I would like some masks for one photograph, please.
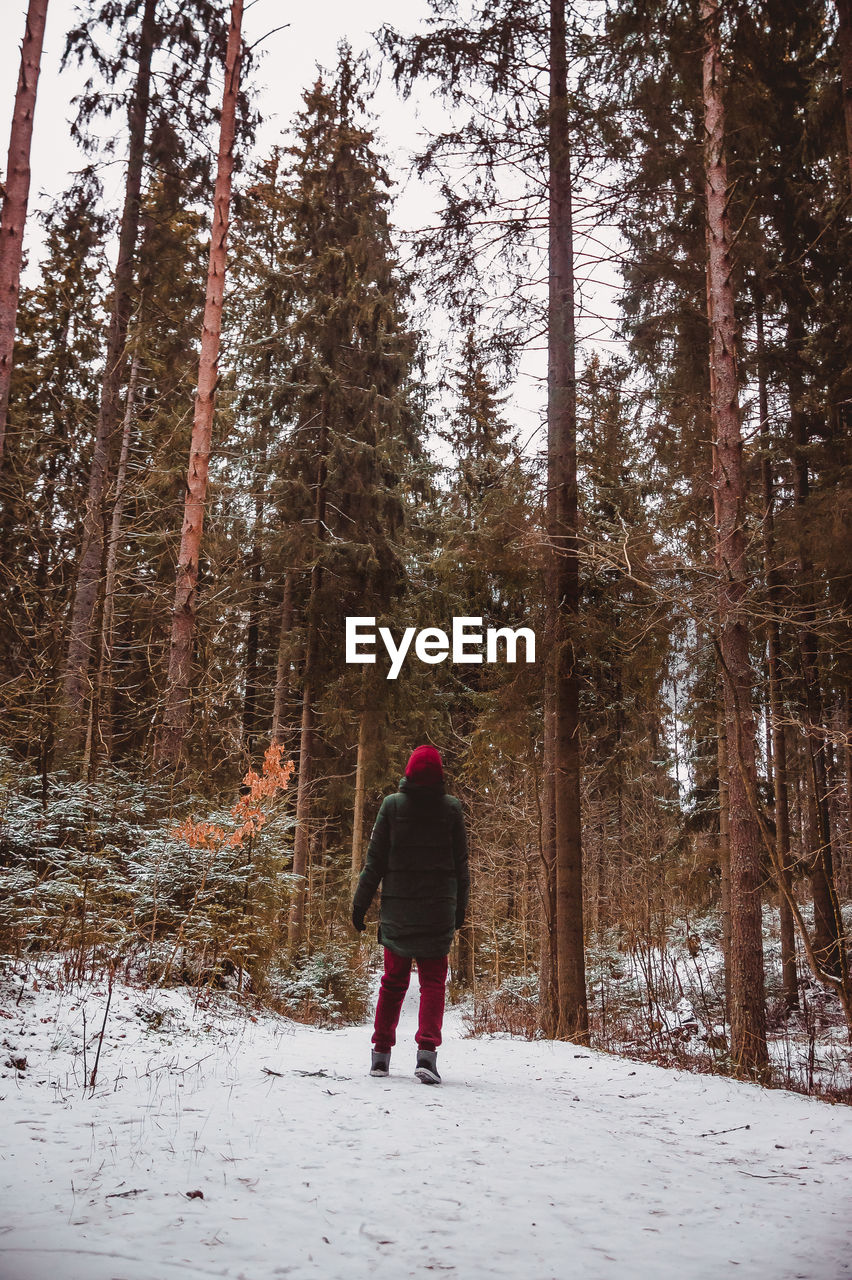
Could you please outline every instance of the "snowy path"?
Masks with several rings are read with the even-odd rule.
[[[841,1280],[852,1273],[852,1111],[721,1079],[676,1074],[560,1044],[464,1040],[452,1014],[439,1060],[446,1082],[433,1090],[413,1080],[412,993],[388,1081],[365,1075],[370,1039],[364,1028],[327,1032],[273,1020],[194,1012],[184,992],[145,994],[116,987],[94,1099],[82,1094],[81,1013],[71,992],[26,992],[18,1007],[6,989],[3,999],[0,1112],[0,1277],[4,1280],[162,1280],[174,1277],[290,1277],[294,1280],[402,1280],[434,1273],[533,1280],[713,1280],[734,1275],[745,1280]],[[86,1002],[88,1033],[99,1030],[106,996],[89,991]],[[158,1031],[148,1030],[136,1008],[171,1010]],[[23,1078],[2,1064],[11,1053],[29,1059]]]

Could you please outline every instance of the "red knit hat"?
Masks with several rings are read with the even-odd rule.
[[[435,785],[443,781],[443,768],[441,756],[437,749],[429,745],[421,745],[412,752],[405,770],[405,775],[412,783],[424,785]]]

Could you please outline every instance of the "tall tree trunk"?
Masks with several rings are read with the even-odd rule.
[[[852,192],[852,5],[849,0],[835,0],[838,16],[838,41],[845,126],[850,182],[850,188]]]
[[[553,492],[552,517],[549,533],[556,595],[547,602],[555,616],[554,675],[555,698],[554,757],[556,827],[556,916],[559,1002],[558,1036],[584,1043],[588,1040],[588,1014],[586,990],[583,922],[578,659],[577,653],[579,596],[578,505],[576,453],[576,387],[571,169],[568,124],[566,31],[564,0],[550,0],[549,194],[548,421],[548,488]]]
[[[845,782],[845,820],[847,837],[846,844],[846,857],[847,893],[850,887],[850,876],[852,876],[852,693],[847,685],[844,695],[844,730],[845,744],[842,750]]]
[[[310,795],[313,743],[313,690],[309,673],[313,662],[310,643],[306,657],[298,765],[298,781],[295,820],[294,850],[292,871],[294,876],[299,878],[295,887],[288,922],[288,951],[292,956],[303,943],[307,882],[306,878],[309,852],[309,825],[311,813]]]
[[[100,746],[108,759],[112,753],[112,673],[115,620],[115,589],[117,576],[118,548],[126,496],[126,479],[134,406],[138,376],[138,357],[134,356],[131,367],[126,400],[112,514],[106,554],[102,613],[99,642],[98,666],[91,703],[90,725],[81,773],[95,779]]]
[[[199,562],[207,492],[226,268],[236,121],[242,51],[241,29],[244,0],[232,0],[226,59],[206,297],[202,331],[198,384],[191,441],[184,514],[178,563],[164,717],[156,753],[159,761],[176,768],[190,720],[191,666],[196,623]]]
[[[719,582],[720,654],[723,668],[729,765],[731,880],[731,1055],[738,1069],[764,1074],[768,1066],[760,888],[761,880],[759,818],[752,805],[757,793],[754,714],[752,710],[748,628],[742,602],[748,587],[744,529],[745,501],[738,377],[736,365],[734,299],[731,277],[730,236],[718,0],[701,0],[701,18],[705,28],[703,80],[706,197],[709,253],[707,262],[711,364],[711,417],[715,447],[714,497],[717,511],[716,554]]]
[[[303,944],[307,884],[306,877],[309,849],[309,826],[311,814],[311,779],[313,760],[313,709],[318,651],[318,598],[322,580],[321,554],[325,530],[328,435],[326,416],[327,407],[324,401],[321,411],[323,423],[320,436],[314,519],[316,533],[315,558],[312,570],[307,614],[304,673],[296,809],[296,822],[292,873],[297,879],[288,922],[288,950],[291,957]]]
[[[822,687],[819,670],[819,651],[815,625],[815,604],[814,569],[807,543],[807,505],[810,488],[807,453],[808,429],[803,409],[804,385],[799,362],[799,355],[804,338],[798,317],[791,312],[788,324],[790,421],[793,450],[793,484],[796,512],[799,589],[802,601],[798,639],[804,691],[803,717],[806,724],[806,755],[810,786],[815,806],[816,828],[809,858],[809,868],[814,904],[814,948],[821,964],[834,978],[842,978],[845,972],[842,920],[834,884],[830,813],[826,761]]]
[[[548,669],[545,673],[543,779],[541,806],[541,902],[542,906],[539,979],[540,1001],[539,1022],[545,1036],[553,1038],[557,1035],[559,1011],[556,901],[556,826],[554,748],[554,722],[555,716],[552,665],[548,660]]]
[[[724,986],[726,1019],[730,1024],[732,1003],[731,998],[731,869],[730,846],[729,767],[724,700],[724,691],[720,684],[717,699],[717,746],[719,809],[719,842],[722,949],[724,961]]]
[[[271,736],[274,744],[281,744],[284,740],[286,731],[285,718],[287,703],[290,690],[291,640],[293,612],[292,574],[289,570],[285,576],[280,616],[279,640]]]
[[[825,743],[825,755],[832,837],[832,846],[837,859],[833,867],[835,889],[840,900],[841,894],[837,887],[838,879],[842,882],[844,870],[844,851],[847,833],[845,828],[843,799],[844,787],[842,751],[841,746],[843,731],[843,698],[838,690],[832,700],[833,708],[829,716],[831,728],[830,735]]]
[[[258,700],[259,692],[260,593],[260,586],[262,578],[262,562],[263,502],[262,481],[256,477],[255,517],[251,558],[249,611],[246,635],[245,685],[242,722],[242,738],[244,747],[250,757],[259,735]],[[265,462],[266,452],[264,447],[262,456]]]
[[[775,633],[770,639],[768,657],[773,746],[773,785],[775,805],[777,865],[779,881],[779,902],[782,979],[786,1006],[791,1010],[799,1008],[797,967],[794,918],[789,900],[793,892],[790,832],[788,778],[786,739],[781,719],[782,713],[778,676],[779,650],[776,624],[770,622],[770,629]]]
[[[259,654],[260,632],[259,597],[262,568],[259,548],[256,543],[252,550],[249,613],[246,631],[245,686],[244,691],[242,725],[242,739],[245,750],[250,757],[259,735],[258,710],[259,682]]]
[[[242,724],[242,738],[244,746],[250,758],[260,732],[260,723],[258,715],[259,681],[260,606],[260,587],[262,579],[263,555],[264,505],[268,446],[270,426],[268,413],[264,413],[259,426],[259,461],[254,480],[255,489],[254,520],[250,570],[249,604],[246,637],[245,685]],[[271,354],[267,349],[262,363],[261,374],[264,386],[269,386],[271,377]],[[272,299],[266,310],[266,323],[272,328]]]
[[[453,976],[458,987],[467,990],[473,989],[475,984],[475,943],[473,922],[471,918],[467,918],[457,934],[456,964]]]
[[[767,744],[774,794],[776,829],[776,861],[779,889],[782,981],[786,1005],[790,1010],[798,1008],[798,991],[794,920],[789,900],[792,893],[792,879],[790,853],[790,832],[786,745],[783,723],[779,673],[780,639],[777,611],[780,606],[780,585],[775,559],[774,536],[774,485],[770,453],[769,408],[765,361],[765,346],[762,301],[755,295],[758,388],[762,458],[761,464],[764,505],[763,530],[764,571],[770,610],[767,632],[768,676],[771,744]]]
[[[732,948],[731,897],[730,797],[729,784],[730,773],[725,696],[725,677],[720,661],[717,672],[716,707],[717,750],[717,766],[719,809],[720,904],[724,974],[725,1019],[730,1025],[732,1008],[731,985]],[[716,395],[716,374],[711,350],[709,354],[708,365],[712,429],[712,409]],[[707,319],[712,315],[713,303],[711,275],[707,269],[706,276]],[[718,530],[720,522],[719,491],[713,487],[714,522]],[[705,231],[706,260],[709,265],[711,248],[709,219]],[[711,446],[711,466],[715,475],[716,461],[716,443]],[[720,623],[717,644],[721,653],[721,627]]]
[[[29,0],[13,114],[5,181],[5,194],[0,225],[0,468],[3,461],[22,261],[23,234],[26,221],[30,180],[30,155],[37,90],[48,4],[48,0]]]
[[[540,850],[541,922],[539,984],[539,1025],[544,1035],[552,1039],[557,1035],[559,1014],[556,902],[556,824],[555,749],[555,666],[554,643],[556,624],[554,560],[551,547],[543,567],[543,587],[546,604],[544,646],[546,661],[544,672],[542,778],[540,805]],[[554,521],[555,495],[551,480],[551,468],[548,457],[548,487],[546,497],[546,524],[549,533]]]
[[[351,856],[351,892],[354,894],[362,867],[363,835],[365,799],[365,771],[369,732],[369,715],[366,705],[361,712],[359,724],[359,733],[357,749]]]
[[[139,57],[135,87],[129,114],[129,149],[112,306],[101,388],[100,406],[83,519],[82,539],[69,630],[62,705],[63,741],[66,750],[79,747],[94,650],[98,597],[102,579],[105,537],[105,498],[117,428],[121,418],[120,390],[124,371],[126,338],[132,306],[132,290],[140,214],[140,201],[150,96],[151,61],[156,41],[156,0],[145,0],[139,43]]]
[[[456,986],[462,989],[472,991],[475,996],[476,984],[475,964],[476,960],[476,940],[474,926],[474,905],[477,883],[476,871],[472,861],[470,892],[465,921],[457,933],[455,962],[453,968],[453,976]]]

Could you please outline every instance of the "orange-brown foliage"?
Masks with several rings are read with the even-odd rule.
[[[250,768],[242,780],[246,790],[232,807],[231,815],[236,824],[229,832],[219,825],[205,821],[196,822],[188,816],[172,833],[175,838],[182,840],[190,846],[217,849],[221,847],[238,848],[246,838],[258,833],[267,820],[278,792],[286,789],[296,766],[291,759],[281,764],[282,744],[272,744],[266,749],[261,774]]]

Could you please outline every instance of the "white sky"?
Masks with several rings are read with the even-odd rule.
[[[255,79],[259,89],[258,104],[264,120],[258,141],[258,151],[268,152],[301,104],[302,90],[314,79],[317,64],[334,66],[338,41],[348,39],[356,51],[375,48],[371,33],[387,21],[412,30],[428,8],[423,0],[407,0],[399,5],[386,0],[357,0],[356,5],[342,0],[314,0],[311,4],[285,5],[278,0],[257,0],[246,9],[244,35],[250,44],[286,20],[290,25],[262,42],[263,55]],[[83,157],[70,137],[71,99],[84,79],[74,66],[60,73],[59,67],[66,32],[75,21],[75,0],[50,0],[32,150],[31,211],[64,188],[68,175],[83,164]],[[403,102],[385,78],[375,99],[379,138],[398,178],[405,177],[408,156],[415,149],[422,127],[414,104]],[[17,78],[26,7],[22,0],[1,0],[5,40],[0,43],[0,129],[4,158]],[[412,227],[429,206],[422,183],[416,182],[401,198],[397,221]],[[441,116],[432,110],[435,123]],[[431,104],[424,99],[427,115]]]
[[[254,78],[258,91],[257,104],[264,119],[257,141],[260,154],[269,151],[301,105],[301,92],[315,77],[317,64],[334,66],[338,41],[347,38],[356,52],[366,48],[376,54],[372,33],[386,22],[407,33],[416,30],[429,10],[426,0],[320,0],[294,5],[275,0],[254,0],[245,13],[244,34],[250,45],[284,22],[290,25],[262,42],[263,56]],[[69,174],[83,166],[84,158],[70,137],[71,99],[82,86],[83,76],[74,67],[59,73],[65,34],[74,21],[76,0],[50,0],[33,139],[30,214],[45,206],[67,186]],[[423,90],[414,101],[402,101],[386,73],[374,99],[379,149],[388,157],[390,172],[400,185],[393,221],[408,231],[435,222],[436,198],[428,184],[410,175],[410,158],[422,143],[429,125],[435,130],[447,124],[446,110]],[[5,40],[0,43],[0,138],[4,159],[18,71],[26,5],[24,0],[1,0]],[[529,440],[539,426],[544,403],[544,356],[541,350],[526,353],[507,411],[522,441]],[[594,274],[609,281],[589,294],[593,310],[611,315],[613,272],[597,266]],[[116,163],[112,173],[101,171],[107,199],[119,203],[122,181],[121,163]],[[37,222],[30,216],[26,239],[31,271],[37,269],[39,246]],[[590,320],[579,327],[588,337],[600,331],[598,322]],[[540,447],[540,440],[531,441],[531,450]]]

